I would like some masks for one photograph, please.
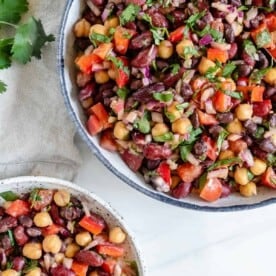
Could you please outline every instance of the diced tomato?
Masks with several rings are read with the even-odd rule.
[[[95,114],[99,120],[103,125],[104,130],[105,129],[109,127],[110,127],[110,125],[108,121],[109,116],[108,113],[105,108],[101,102],[98,103],[94,105],[90,108],[94,115]]]
[[[265,90],[265,87],[261,86],[256,86],[252,89],[251,96],[251,102],[262,102],[263,100],[263,94]]]
[[[227,51],[214,48],[209,48],[207,51],[207,58],[213,61],[218,61],[222,63],[223,63],[227,62],[228,58],[228,53]]]
[[[184,182],[189,183],[193,182],[195,179],[199,177],[202,172],[202,168],[199,164],[199,166],[196,166],[190,163],[186,162],[186,163],[179,165],[177,169],[177,172],[179,176]]]
[[[242,92],[243,94],[243,99],[246,100],[250,99],[250,96],[249,96],[251,92],[254,88],[256,86],[250,85],[246,85],[248,86],[237,86],[237,90],[238,92]]]
[[[96,115],[90,115],[88,120],[87,123],[87,128],[89,133],[93,136],[99,133],[103,130],[103,126],[104,127],[102,122],[100,122],[100,121]]]
[[[172,43],[176,43],[182,40],[184,36],[185,26],[182,26],[178,28],[169,34],[169,39]]]
[[[104,223],[103,219],[99,218],[94,215],[90,215],[92,216],[84,216],[79,223],[80,226],[90,232],[95,235],[97,235],[101,233],[105,227],[105,223]]]
[[[218,155],[218,151],[217,148],[215,141],[214,141],[209,137],[205,135],[202,138],[202,139],[205,143],[207,146],[207,154],[208,158],[209,158],[214,161],[215,161]]]
[[[264,20],[267,27],[270,32],[272,32],[276,31],[276,15],[275,13],[272,13],[268,14],[265,18],[265,20]]]
[[[86,276],[88,269],[88,265],[81,263],[75,262],[77,261],[73,261],[71,269],[75,272],[76,276]]]
[[[93,64],[97,64],[102,62],[102,59],[98,56],[93,53],[92,53],[88,55],[83,55],[75,60],[75,62],[77,66],[82,72],[86,74],[90,74],[92,71]]]
[[[28,202],[23,200],[18,199],[12,202],[11,203],[5,211],[8,214],[13,217],[18,217],[23,215],[27,215],[30,211],[30,206]]]
[[[124,57],[117,57],[117,59],[122,61],[124,66],[124,68],[118,68],[113,64],[112,63],[112,68],[115,69],[115,79],[116,83],[119,88],[122,88],[128,83],[129,79],[128,64],[128,60]]]
[[[94,48],[93,54],[97,55],[97,56],[103,60],[106,58],[112,49],[113,48],[113,44],[111,43],[101,43],[95,50]]]
[[[273,49],[267,49],[267,50],[274,59],[276,59],[276,47]]]
[[[264,117],[264,116],[268,115],[270,111],[272,108],[271,100],[263,100],[262,102],[254,103],[253,106],[253,114],[256,116]]]
[[[276,176],[275,172],[272,167],[268,167],[264,174],[263,174],[261,178],[261,182],[262,184],[271,188],[276,189]]]
[[[119,26],[118,26],[115,31],[114,35],[115,49],[118,53],[123,55],[127,52],[130,41],[130,39],[137,33],[133,30],[129,29]]]
[[[231,97],[220,91],[217,91],[213,97],[213,102],[215,109],[219,112],[224,112],[228,111],[231,106]]]
[[[111,276],[114,272],[114,270],[116,263],[116,261],[115,260],[111,258],[106,258],[108,259],[105,259],[102,265],[102,269],[106,272],[111,274]]]
[[[114,139],[112,130],[104,130],[106,131],[102,132],[100,139],[100,146],[105,149],[109,151],[117,151],[117,145],[115,139]]]
[[[109,243],[103,243],[105,244],[101,244],[96,247],[99,254],[106,255],[113,257],[119,257],[123,256],[125,251],[123,247]]]
[[[265,23],[259,25],[259,27],[252,31],[251,32],[251,36],[255,42],[259,49],[260,48],[274,48],[273,42],[271,36],[267,27]],[[260,41],[260,35],[265,32],[266,32],[268,37],[269,41],[268,40],[265,45],[264,42]]]
[[[166,162],[162,162],[157,169],[157,172],[170,187],[171,184],[171,172],[170,167]]]
[[[208,114],[203,112],[199,110],[197,110],[197,112],[199,119],[200,124],[205,125],[213,125],[218,124],[218,122],[214,115]]]
[[[53,235],[59,233],[60,229],[61,231],[61,226],[54,224],[51,225],[42,229],[42,235],[44,236]]]
[[[211,202],[215,201],[220,198],[220,197],[222,193],[222,185],[220,180],[216,178],[210,178],[212,179],[207,179],[203,187],[200,192],[200,197],[205,200],[209,202]]]

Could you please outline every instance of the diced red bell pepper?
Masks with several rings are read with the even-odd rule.
[[[263,100],[262,102],[258,102],[253,104],[253,114],[256,116],[264,117],[264,116],[268,115],[270,111],[272,108],[271,100]]]
[[[42,235],[44,236],[53,235],[59,233],[60,229],[61,231],[61,226],[54,224],[51,225],[46,227],[42,229]]]
[[[109,151],[117,151],[117,145],[115,139],[114,139],[112,130],[104,130],[106,131],[102,132],[100,139],[100,146],[105,149]]]
[[[111,258],[106,258],[108,259],[105,259],[101,267],[102,267],[103,270],[111,275],[114,273],[114,269],[116,264],[116,261],[115,260]]]
[[[251,102],[262,102],[263,100],[263,94],[265,90],[265,87],[261,86],[256,86],[252,89],[251,96]]]
[[[217,91],[213,97],[213,102],[215,109],[219,112],[224,112],[228,111],[231,106],[231,97],[228,95],[220,91]]]
[[[267,15],[264,20],[267,27],[270,32],[276,31],[276,15],[275,13],[271,13]]]
[[[202,172],[202,168],[199,164],[199,166],[196,166],[190,163],[186,162],[178,166],[177,171],[178,174],[182,181],[186,183],[190,183],[194,181],[195,179],[199,177]]]
[[[214,48],[209,48],[207,51],[207,58],[210,60],[214,61],[218,61],[222,63],[223,63],[227,62],[228,58],[228,52],[226,50],[222,50]]]
[[[101,244],[96,247],[99,254],[106,255],[113,257],[119,257],[123,256],[125,251],[123,247],[116,245],[115,245],[111,243],[104,243],[102,244]]]
[[[276,59],[276,47],[273,49],[267,49],[267,50],[271,56],[275,59]]]
[[[23,200],[18,199],[14,201],[8,206],[8,207],[5,211],[7,214],[15,218],[23,215],[27,215],[30,211],[30,206],[28,202]]]
[[[95,50],[94,48],[93,54],[97,55],[97,56],[103,60],[106,58],[112,49],[113,48],[113,44],[111,43],[101,43]]]
[[[108,121],[109,116],[108,113],[105,108],[101,102],[99,102],[91,107],[90,109],[97,117],[102,124],[104,129],[105,129],[111,126]]]
[[[210,178],[212,179],[207,179],[203,187],[200,192],[200,197],[205,200],[209,202],[211,202],[215,201],[220,198],[220,197],[222,193],[222,185],[220,180],[216,178]]]
[[[79,263],[75,261],[73,261],[71,268],[74,272],[75,272],[76,276],[86,276],[87,274],[88,269],[88,265],[87,264]]]
[[[79,223],[79,224],[81,227],[95,235],[97,235],[101,233],[105,227],[105,221],[104,223],[103,219],[99,218],[94,215],[89,215],[91,216],[84,216]]]
[[[176,43],[182,40],[184,36],[185,26],[180,26],[182,27],[179,27],[175,30],[169,34],[169,39],[172,43]]]
[[[114,35],[115,49],[119,54],[125,55],[128,49],[128,48],[130,41],[130,39],[137,33],[133,30],[129,29],[119,26],[118,26],[115,31]]]
[[[276,189],[276,176],[275,172],[272,167],[268,167],[264,174],[262,175],[261,179],[261,183],[266,186],[271,188]]]
[[[88,120],[87,123],[87,128],[89,133],[93,136],[99,133],[103,130],[103,126],[104,127],[102,122],[100,122],[100,121],[96,115],[90,115]]]
[[[157,169],[158,170],[156,170],[160,177],[162,177],[165,182],[170,186],[171,184],[171,172],[170,167],[166,162],[162,162]]]
[[[208,157],[209,158],[214,161],[215,161],[218,155],[218,151],[215,141],[214,141],[209,137],[205,135],[202,138],[202,139],[205,143],[207,146],[207,153],[206,153]]]
[[[88,55],[82,55],[82,56],[77,58],[75,62],[77,66],[82,72],[86,74],[90,74],[92,71],[93,64],[97,64],[102,62],[102,59],[98,56],[93,53],[92,53]]]
[[[200,124],[205,125],[213,125],[218,124],[218,122],[214,115],[208,114],[203,112],[199,110],[197,110],[197,112],[199,119]]]

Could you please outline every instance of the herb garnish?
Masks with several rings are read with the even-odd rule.
[[[94,32],[92,32],[92,33],[89,38],[90,38],[90,40],[95,47],[97,47],[97,42],[107,43],[111,41],[111,38],[107,37],[109,36],[104,35]]]
[[[124,10],[119,17],[120,23],[121,25],[125,25],[126,23],[134,21],[140,10],[140,7],[137,5],[132,3],[128,5],[127,6]]]
[[[9,201],[13,201],[17,199],[18,199],[18,194],[17,196],[14,192],[10,191],[8,191],[0,193],[0,198],[1,196],[4,200]]]
[[[153,97],[154,99],[159,101],[162,102],[170,102],[173,98],[173,94],[170,92],[166,93],[162,93],[156,92],[157,93],[153,93]]]
[[[257,52],[257,50],[254,44],[251,40],[246,39],[245,41],[244,39],[243,46],[245,51],[249,56],[254,58],[254,57]]]
[[[236,66],[233,62],[229,62],[223,67],[222,72],[222,76],[226,78],[230,77],[233,72],[236,68]]]
[[[7,232],[8,234],[8,236],[12,246],[15,246],[15,242],[12,230],[9,229]]]
[[[256,43],[258,48],[262,48],[263,47],[267,44],[269,44],[272,40],[271,36],[268,30],[267,31],[266,29],[261,32],[257,34],[256,39]]]
[[[219,135],[216,142],[218,150],[218,152],[220,152],[223,142],[228,135],[229,134],[224,128],[219,134]]]
[[[129,90],[125,87],[121,88],[118,88],[116,92],[116,93],[119,97],[120,98],[124,100],[125,100],[129,92]]]
[[[39,194],[39,189],[35,188],[30,194],[29,199],[31,202],[31,208],[34,206],[35,202],[40,201],[42,200],[41,196]]]
[[[122,70],[128,75],[130,74],[129,68],[126,66],[124,64],[122,60],[116,57],[112,56],[108,56],[107,60],[113,61],[112,62],[115,66],[117,69],[121,69]]]
[[[238,163],[239,163],[243,160],[239,159],[241,158],[235,157],[234,158],[224,159],[218,161],[211,165],[207,170],[208,171],[210,171],[217,168],[221,166],[227,166],[232,165]]]
[[[161,142],[172,141],[174,136],[173,137],[173,133],[172,132],[168,132],[164,134],[159,136],[155,136],[154,135],[153,140],[157,142]]]
[[[147,112],[145,112],[142,118],[139,119],[135,121],[136,122],[132,125],[136,128],[139,129],[140,132],[144,134],[146,134],[150,132],[151,126],[150,128],[149,113]]]

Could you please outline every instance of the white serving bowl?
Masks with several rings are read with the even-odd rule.
[[[250,198],[243,197],[237,193],[233,194],[226,198],[221,199],[213,203],[208,203],[203,201],[195,195],[191,195],[183,199],[175,199],[168,195],[156,191],[149,185],[145,183],[142,176],[131,171],[118,155],[101,148],[97,137],[91,137],[87,131],[85,125],[86,119],[83,111],[77,96],[77,89],[75,85],[75,69],[74,61],[75,57],[74,46],[74,35],[72,31],[75,23],[81,16],[84,6],[85,1],[79,0],[68,0],[63,16],[60,29],[58,56],[58,64],[62,91],[65,101],[66,106],[76,126],[78,131],[83,139],[98,158],[106,167],[127,184],[145,194],[160,201],[186,208],[208,211],[223,211],[244,210],[263,206],[271,203],[276,202],[276,190],[269,189],[262,187],[258,189],[258,195]]]
[[[124,220],[111,206],[96,195],[70,182],[54,178],[29,176],[25,176],[23,177],[11,178],[3,180],[0,180],[0,193],[6,191],[12,191],[17,194],[21,195],[20,194],[28,192],[35,188],[54,189],[65,189],[84,203],[89,209],[94,211],[97,214],[104,218],[104,219],[110,227],[120,226],[127,235],[125,243],[126,254],[125,256],[126,260],[134,260],[136,261],[139,273],[139,276],[145,276],[145,268],[141,256],[140,251],[138,250],[134,236],[130,231],[127,226]],[[0,205],[2,205],[4,201],[1,197],[0,200]]]

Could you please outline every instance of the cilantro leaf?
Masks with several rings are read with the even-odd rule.
[[[185,48],[184,46],[183,55],[185,59],[189,59],[194,56],[197,56],[195,57],[199,56],[199,54],[197,50],[194,46],[186,46]]]
[[[0,193],[0,197],[1,197],[6,201],[13,201],[17,199],[18,199],[18,194],[17,196],[14,192],[10,191],[8,191]]]
[[[250,56],[254,58],[254,57],[257,52],[257,50],[254,44],[251,40],[246,39],[245,41],[244,39],[243,45],[245,52]]]
[[[97,42],[107,43],[111,41],[111,38],[107,37],[109,36],[104,35],[94,32],[93,31],[89,38],[92,43],[95,47],[97,46]]]
[[[1,0],[0,3],[0,21],[4,21],[10,23],[18,23],[21,18],[21,15],[27,11],[28,11],[28,4],[27,0]]]
[[[134,21],[140,10],[140,7],[137,5],[132,3],[128,5],[121,14],[119,18],[120,22],[121,25],[125,25],[126,23]]]
[[[11,244],[13,246],[15,246],[15,242],[12,230],[9,229],[7,232],[8,232],[8,236]]]
[[[221,166],[229,166],[234,164],[239,163],[242,161],[241,159],[237,157],[232,157],[234,158],[224,159],[220,160],[210,166],[207,170],[208,171],[210,171],[217,168]]]
[[[181,158],[184,162],[187,161],[187,157],[188,155],[191,151],[193,147],[193,144],[186,144],[188,145],[183,145],[179,147],[180,151],[180,154]]]
[[[124,73],[127,73],[125,74],[130,75],[130,72],[128,67],[124,65],[123,61],[120,59],[116,57],[112,56],[108,56],[108,58],[107,59],[111,61],[115,66],[118,69],[120,69],[124,71]]]
[[[12,38],[8,38],[6,39],[0,39],[0,69],[4,69],[10,67],[11,63],[11,57],[10,59],[11,52],[11,48],[13,43],[13,39]]]
[[[256,39],[256,43],[258,48],[262,48],[263,47],[267,44],[269,44],[272,40],[271,36],[268,30],[266,29],[261,32],[257,34]]]
[[[269,68],[259,69],[259,70],[257,69],[252,72],[249,78],[251,82],[256,83],[260,83],[263,78],[269,69],[271,69],[271,67],[267,67]]]
[[[187,26],[191,29],[193,29],[195,24],[196,24],[196,22],[204,16],[206,12],[204,9],[202,12],[191,15],[186,21]]]
[[[218,71],[220,68],[220,67],[217,63],[215,66],[208,68],[208,69],[205,74],[205,77],[209,80],[213,82],[216,80],[216,75]]]
[[[6,91],[6,87],[7,87],[5,83],[0,80],[0,94],[4,93]]]
[[[173,98],[173,94],[171,93],[161,93],[157,92],[153,94],[153,98],[158,101],[163,102],[170,102]]]
[[[42,25],[41,21],[31,17],[26,23],[21,25],[17,28],[14,40],[14,43],[12,47],[12,57],[19,62],[25,64],[30,61],[32,56],[33,56],[39,59],[41,58],[41,49],[46,42],[50,42],[54,41],[54,35],[46,35]]]
[[[138,128],[140,132],[145,134],[149,133],[151,128],[150,126],[150,122],[148,116],[149,118],[148,112],[146,112],[143,116],[143,117],[135,121],[134,126],[136,128]]]
[[[117,89],[116,93],[119,97],[120,98],[125,100],[129,92],[129,90],[125,87]]]
[[[228,135],[229,133],[225,130],[223,129],[219,134],[219,135],[216,142],[218,150],[218,152],[220,152],[223,142]]]
[[[223,68],[222,71],[222,76],[226,78],[231,76],[231,75],[236,68],[236,65],[232,62],[227,63]]]
[[[168,132],[162,135],[156,136],[155,137],[154,135],[153,140],[157,142],[161,142],[172,141],[173,139],[173,134],[172,132]]]

